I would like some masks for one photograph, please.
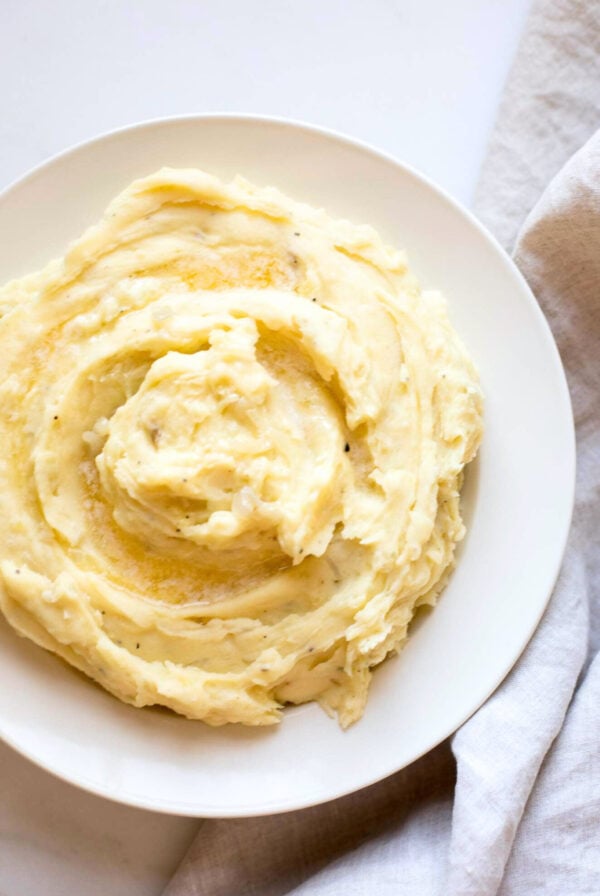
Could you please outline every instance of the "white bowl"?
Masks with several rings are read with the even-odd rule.
[[[404,767],[447,737],[480,706],[507,674],[531,636],[546,605],[558,571],[568,531],[574,491],[574,440],[571,410],[564,374],[550,331],[528,287],[510,259],[469,213],[415,171],[368,147],[323,130],[279,120],[221,115],[188,117],[146,123],[108,134],[57,156],[16,183],[0,196],[0,231],[3,235],[0,281],[38,269],[99,217],[109,200],[132,180],[163,166],[198,166],[228,179],[238,172],[260,185],[271,184],[334,215],[375,226],[387,241],[405,249],[424,286],[439,288],[448,296],[451,318],[479,366],[486,398],[485,440],[478,460],[469,473],[463,498],[468,532],[457,568],[436,609],[417,624],[406,648],[376,671],[364,717],[345,733],[314,704],[290,709],[276,729],[212,728],[162,711],[127,707],[46,652],[17,637],[2,620],[0,629],[0,735],[18,751],[56,775],[96,793],[132,805],[181,815],[238,816],[278,812],[315,804],[354,791]]]

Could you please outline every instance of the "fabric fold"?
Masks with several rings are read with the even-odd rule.
[[[534,0],[530,14],[503,95],[496,124],[475,195],[475,208],[483,222],[509,251],[513,249],[516,237],[527,215],[547,185],[569,158],[594,132],[599,125],[600,45],[600,3],[595,0]]]

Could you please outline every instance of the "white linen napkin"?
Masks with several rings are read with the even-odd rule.
[[[575,520],[561,574],[543,621],[514,670],[495,693],[452,739],[403,771],[370,788],[327,805],[280,816],[251,819],[201,821],[197,837],[163,896],[417,896],[599,896],[600,884],[600,547],[600,131],[561,169],[526,220],[516,244],[515,257],[550,321],[567,370],[578,432],[578,476]],[[478,194],[478,211],[508,245],[545,182],[600,123],[600,4],[584,0],[548,0],[535,6],[512,73]]]
[[[492,140],[480,176],[474,205],[482,220],[508,251],[512,251],[522,223],[550,181],[568,160],[589,138],[600,125],[600,0],[534,0],[513,68],[505,88]]]

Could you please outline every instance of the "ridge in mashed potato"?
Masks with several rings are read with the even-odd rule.
[[[239,177],[228,185],[198,170],[165,169],[135,182],[112,202],[102,220],[41,272],[10,282],[0,292],[0,576],[0,605],[15,630],[63,658],[122,700],[137,706],[158,704],[215,726],[230,722],[262,726],[280,722],[283,704],[316,701],[346,727],[364,711],[372,668],[404,643],[416,606],[434,603],[452,568],[456,544],[464,535],[458,500],[464,466],[474,457],[481,437],[482,399],[476,370],[452,327],[440,294],[421,291],[402,254],[385,245],[371,228],[331,219],[325,212],[293,201],[272,188],[258,189]]]

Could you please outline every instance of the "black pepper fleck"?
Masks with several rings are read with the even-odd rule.
[[[346,443],[344,449],[344,450],[346,453],[350,451],[350,447],[349,443]]]
[[[317,298],[315,297],[313,297],[312,300],[312,302],[317,302]]]
[[[136,643],[136,649],[137,651],[140,647],[140,643],[138,643],[140,642]]]
[[[59,420],[58,415],[54,415],[53,418],[54,420],[58,420],[58,418]]]
[[[300,236],[301,235],[300,232],[294,232],[295,237],[296,236]]]
[[[21,570],[20,572],[20,569],[15,569],[15,574],[20,574]]]
[[[310,653],[314,652],[315,649],[314,646],[310,646],[312,647],[309,647],[308,652]]]

